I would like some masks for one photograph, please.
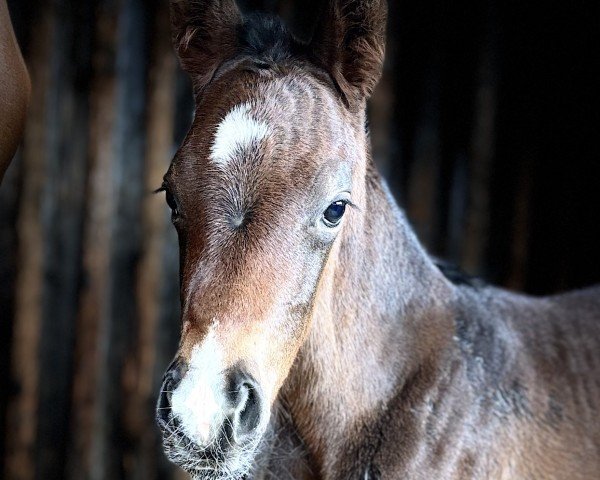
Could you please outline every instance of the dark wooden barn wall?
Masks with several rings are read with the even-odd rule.
[[[192,108],[188,82],[179,71],[170,47],[167,2],[134,0],[11,0],[9,5],[35,87],[24,142],[0,189],[0,401],[0,471],[10,479],[164,479],[182,476],[162,459],[152,411],[162,372],[175,350],[179,333],[177,243],[162,196],[152,195],[188,125]],[[594,72],[598,62],[598,3],[549,3],[543,11],[522,2],[472,1],[455,2],[398,0],[390,3],[388,60],[383,80],[369,108],[376,159],[427,248],[494,282],[534,293],[548,293],[600,280],[599,218],[600,108]],[[245,0],[244,7],[278,9],[302,36],[308,36],[321,1]]]

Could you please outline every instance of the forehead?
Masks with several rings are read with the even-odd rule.
[[[352,148],[352,128],[351,119],[334,92],[324,81],[299,69],[292,69],[285,74],[270,70],[263,72],[236,70],[225,74],[206,90],[196,108],[196,115],[191,129],[174,162],[174,169],[189,178],[213,171],[250,174],[251,169],[255,174],[268,171],[269,175],[289,175],[299,169],[306,175],[315,174],[329,163],[349,159]]]

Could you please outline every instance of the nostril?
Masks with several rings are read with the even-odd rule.
[[[260,397],[256,385],[252,382],[245,381],[240,385],[238,398],[239,402],[236,409],[235,422],[235,434],[238,439],[242,439],[246,435],[253,432],[258,426],[260,421]]]
[[[172,364],[170,369],[168,371],[172,385],[173,389],[177,387],[181,382],[187,370],[187,366],[183,363],[179,361],[177,361]]]
[[[164,428],[166,427],[170,420],[172,405],[172,401],[171,401],[173,393],[181,382],[185,374],[186,367],[180,360],[173,361],[164,374],[163,381],[159,395],[157,406],[157,418]]]

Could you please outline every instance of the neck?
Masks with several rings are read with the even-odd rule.
[[[441,368],[440,352],[447,351],[452,339],[453,321],[449,313],[453,289],[422,249],[403,216],[385,190],[377,174],[368,173],[366,189],[366,204],[356,218],[347,224],[331,254],[321,281],[310,333],[286,385],[285,397],[296,427],[307,447],[318,471],[329,478],[331,471],[340,471],[339,458],[348,458],[348,448],[354,448],[358,458],[370,455],[359,444],[359,440],[376,445],[376,432],[382,415],[402,392],[415,387],[414,379],[425,371],[435,371]],[[363,458],[361,463],[368,464],[369,458]]]

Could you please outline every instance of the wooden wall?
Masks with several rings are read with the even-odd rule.
[[[191,119],[191,99],[187,79],[180,73],[170,47],[167,2],[163,0],[11,0],[9,5],[35,88],[24,142],[0,189],[0,425],[0,471],[9,479],[163,479],[181,476],[162,457],[152,415],[162,372],[175,350],[178,338],[178,257],[176,239],[162,195],[152,195]],[[521,2],[474,1],[453,2],[400,0],[390,2],[389,48],[384,79],[369,108],[376,158],[427,248],[496,283],[536,293],[548,293],[600,280],[599,217],[599,101],[595,79],[598,10],[596,4],[548,4],[542,12]],[[243,6],[277,8],[301,34],[307,35],[321,1],[245,0]]]

